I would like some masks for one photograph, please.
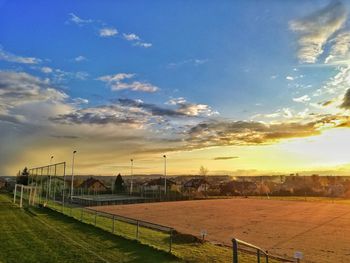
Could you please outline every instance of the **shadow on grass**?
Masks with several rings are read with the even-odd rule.
[[[54,223],[53,226],[63,224],[69,227],[68,231],[74,232],[76,238],[88,239],[91,243],[95,241],[95,246],[99,253],[103,253],[103,256],[107,258],[113,258],[113,253],[107,254],[109,252],[117,251],[122,254],[132,255],[132,259],[127,262],[180,262],[181,260],[173,254],[142,244],[136,240],[132,240],[118,236],[107,231],[93,226],[90,224],[85,223],[47,208],[33,208],[31,213],[46,217],[50,221]]]

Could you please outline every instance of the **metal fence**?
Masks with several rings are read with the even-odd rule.
[[[295,262],[295,260],[293,259],[289,259],[269,254],[268,251],[263,249],[259,247],[238,239],[234,238],[232,240],[233,262],[234,263],[241,263],[240,259],[243,258],[239,256],[243,254],[256,256],[255,257],[255,261],[253,262],[259,263],[267,263],[271,262],[275,263],[282,262]],[[251,258],[250,262],[252,262],[252,257],[249,258]]]
[[[76,204],[74,197],[71,193],[71,181],[67,180],[66,175],[66,163],[62,162],[45,166],[29,169],[28,185],[36,189],[34,198],[34,204],[41,206],[46,207],[76,219],[82,222],[93,225],[104,230],[125,238],[137,240],[142,243],[162,250],[171,252],[172,248],[172,243],[174,230],[170,227],[160,225],[119,215],[99,211]],[[22,194],[24,200],[30,198],[30,195]],[[19,195],[18,191],[14,196]]]

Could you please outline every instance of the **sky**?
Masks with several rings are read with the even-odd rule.
[[[14,175],[25,166],[32,168],[49,164],[51,155],[54,162],[66,161],[71,166],[72,152],[76,150],[75,173],[80,174],[111,175],[130,173],[130,159],[134,159],[134,172],[141,174],[163,174],[164,156],[167,155],[167,174],[197,174],[202,164],[212,174],[248,175],[292,173],[350,174],[350,157],[347,150],[350,146],[350,45],[349,2],[324,0],[314,1],[279,1],[275,0],[221,1],[48,1],[0,0],[0,175]]]

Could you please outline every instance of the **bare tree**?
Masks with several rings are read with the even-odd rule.
[[[206,175],[208,174],[209,170],[203,166],[201,166],[199,170],[199,175],[204,177],[205,191],[205,195],[207,198],[207,184]]]

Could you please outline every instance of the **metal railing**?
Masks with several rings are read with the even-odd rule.
[[[268,263],[271,258],[274,262],[296,262],[292,259],[289,259],[280,257],[275,255],[271,255],[268,251],[247,242],[235,238],[232,239],[233,262],[234,263],[239,263],[239,252],[241,252],[245,254],[256,255],[256,262],[259,263]]]

